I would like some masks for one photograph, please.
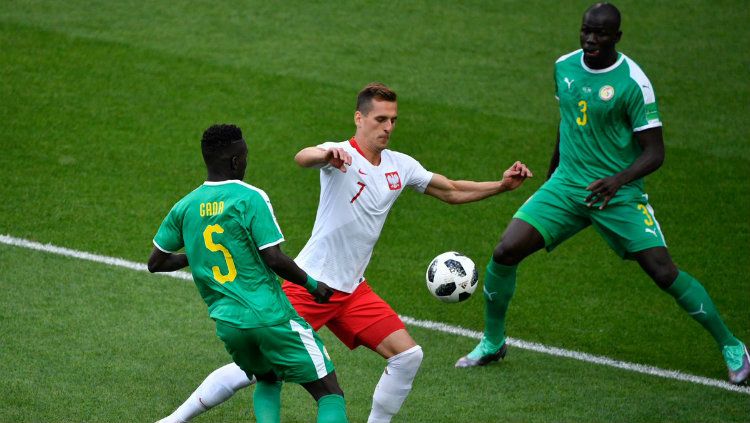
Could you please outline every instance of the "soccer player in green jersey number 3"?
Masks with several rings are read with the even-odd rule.
[[[505,315],[515,289],[517,265],[526,257],[545,246],[548,251],[591,224],[616,253],[625,258],[634,259],[659,287],[674,297],[678,304],[713,336],[724,356],[732,384],[744,383],[750,373],[750,359],[745,345],[732,334],[723,322],[709,295],[699,281],[675,266],[668,252],[664,238],[644,190],[642,178],[658,169],[664,160],[664,148],[660,118],[652,85],[638,65],[614,47],[621,37],[619,11],[612,4],[597,3],[584,13],[580,34],[581,49],[560,57],[555,66],[556,96],[559,100],[560,120],[557,145],[551,163],[548,181],[517,211],[496,247],[487,268],[484,286],[485,302],[485,328],[483,338],[474,350],[457,361],[456,368],[484,365],[504,357],[507,349],[505,338]]]
[[[276,274],[307,289],[316,302],[326,302],[334,292],[324,283],[315,281],[282,252],[279,245],[284,239],[274,215],[270,201],[264,191],[243,182],[247,161],[247,146],[240,129],[233,125],[213,125],[205,131],[201,142],[202,152],[208,173],[207,181],[176,203],[162,223],[153,241],[155,245],[147,266],[151,272],[173,271],[190,265],[194,281],[208,308],[210,316],[216,323],[216,332],[237,365],[250,377],[254,374],[258,381],[254,396],[254,412],[258,422],[279,422],[281,380],[300,383],[318,402],[317,422],[347,422],[344,399],[329,357],[320,339],[307,322],[298,316],[281,289]],[[175,253],[184,247],[185,254]]]

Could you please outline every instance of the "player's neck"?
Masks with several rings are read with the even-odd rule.
[[[619,54],[616,50],[612,50],[611,52],[595,60],[591,58],[584,56],[584,62],[588,68],[598,70],[607,68],[611,66],[617,62]]]
[[[211,182],[220,182],[230,180],[235,180],[239,179],[235,175],[229,174],[222,172],[216,172],[208,171],[206,181]]]
[[[379,166],[381,162],[381,152],[379,151],[371,152],[373,151],[363,150],[364,154],[364,156],[371,164],[375,166]]]
[[[381,161],[381,150],[374,148],[365,142],[361,142],[355,135],[354,139],[354,143],[355,147],[365,159],[373,165],[376,166],[380,165]]]

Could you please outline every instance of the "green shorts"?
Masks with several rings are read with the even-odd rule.
[[[612,249],[623,258],[627,258],[628,254],[654,247],[666,247],[666,243],[652,208],[648,203],[648,195],[632,187],[623,187],[602,211],[597,206],[589,208],[584,200],[591,193],[582,188],[571,186],[553,178],[541,186],[521,207],[513,216],[528,223],[537,229],[544,237],[546,250],[550,250],[591,224],[607,242]]]
[[[331,373],[335,369],[322,342],[316,333],[305,320],[299,317],[295,317],[287,322],[274,326],[246,329],[236,328],[217,319],[216,324],[216,332],[237,365],[244,370],[247,375],[263,375],[272,371],[283,380],[300,384],[315,381]]]

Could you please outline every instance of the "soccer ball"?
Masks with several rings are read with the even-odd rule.
[[[426,277],[426,284],[429,291],[434,297],[444,302],[452,303],[464,301],[470,297],[477,287],[478,275],[474,262],[468,257],[457,252],[446,252],[435,257],[427,268]]]

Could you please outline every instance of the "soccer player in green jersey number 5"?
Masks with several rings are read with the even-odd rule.
[[[195,284],[208,307],[209,315],[216,323],[216,332],[237,365],[249,376],[255,375],[258,383],[254,395],[254,412],[258,422],[279,422],[281,380],[300,383],[318,402],[317,422],[347,422],[344,399],[329,357],[321,341],[308,323],[297,314],[282,291],[277,275],[306,288],[316,302],[326,302],[334,292],[325,283],[314,280],[281,251],[279,245],[284,239],[274,215],[270,201],[264,191],[243,182],[247,161],[247,146],[240,129],[233,125],[213,125],[203,133],[201,147],[208,174],[206,181],[175,204],[161,225],[153,241],[155,245],[147,265],[151,272],[167,272],[190,266]],[[184,247],[185,254],[176,253]]]
[[[611,4],[597,3],[584,13],[580,34],[581,49],[560,57],[555,66],[556,96],[559,100],[560,120],[557,145],[551,162],[548,181],[517,211],[500,240],[487,267],[484,289],[485,299],[485,328],[483,338],[474,350],[457,361],[456,368],[484,365],[504,357],[507,349],[505,338],[505,315],[515,289],[517,265],[526,257],[545,246],[548,251],[591,224],[615,252],[623,258],[634,259],[659,287],[674,297],[678,304],[713,336],[723,354],[731,383],[745,383],[750,373],[750,358],[744,344],[734,336],[725,325],[707,292],[698,280],[675,266],[667,250],[665,240],[645,192],[642,178],[660,167],[664,159],[664,147],[660,117],[653,88],[645,74],[635,62],[614,48],[621,37],[619,11]]]

